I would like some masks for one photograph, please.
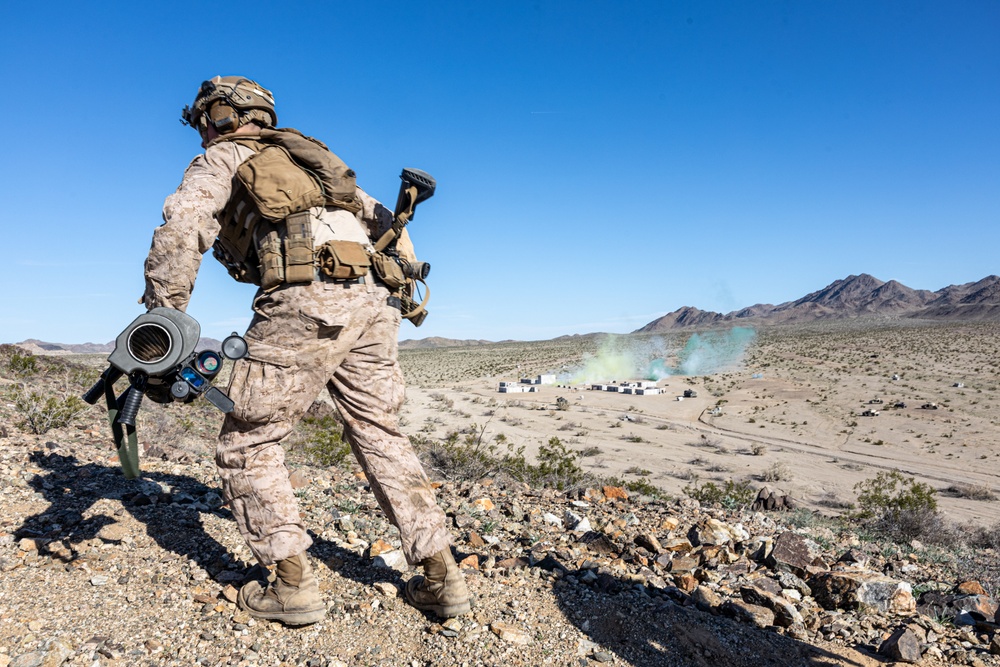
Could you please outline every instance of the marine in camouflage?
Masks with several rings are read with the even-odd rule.
[[[250,356],[235,363],[228,394],[236,405],[223,424],[215,457],[226,497],[241,532],[257,559],[267,565],[299,554],[310,545],[288,477],[281,440],[288,435],[317,396],[328,390],[344,420],[344,435],[365,473],[382,511],[399,530],[405,556],[414,565],[450,546],[450,537],[430,484],[406,436],[399,431],[397,414],[404,398],[404,383],[396,352],[400,312],[387,304],[388,290],[369,276],[362,282],[336,282],[325,280],[283,286],[268,292],[259,291],[253,303],[254,317],[246,335]],[[191,162],[177,191],[168,197],[163,208],[164,224],[156,230],[145,265],[146,287],[142,300],[147,308],[163,306],[186,310],[203,254],[212,246],[220,229],[217,216],[229,202],[235,170],[253,151],[232,142],[219,142]],[[354,216],[329,216],[330,209],[314,209],[314,230],[323,227],[334,238],[356,239],[359,226],[366,238],[378,237],[391,222],[378,202],[358,188],[362,209]]]

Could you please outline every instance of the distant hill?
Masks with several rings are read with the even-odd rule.
[[[399,349],[434,349],[450,347],[460,347],[486,345],[493,344],[493,341],[483,340],[463,340],[438,337],[430,337],[422,339],[416,340],[409,339],[399,342]]]
[[[777,305],[759,304],[725,314],[685,306],[653,321],[639,329],[635,333],[659,332],[690,328],[705,328],[724,325],[797,323],[874,316],[951,321],[969,321],[1000,320],[1000,277],[992,275],[977,282],[950,286],[934,292],[910,288],[894,280],[884,282],[868,274],[849,276],[796,300]]]
[[[16,344],[16,345],[34,354],[53,355],[76,354],[97,354],[108,355],[115,349],[115,341],[103,344],[90,343],[74,344],[51,343],[34,339],[28,339]],[[203,337],[199,339],[196,350],[208,349],[221,350],[221,342],[215,339]]]

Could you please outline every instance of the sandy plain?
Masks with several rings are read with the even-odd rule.
[[[758,330],[736,363],[691,375],[673,375],[660,381],[662,395],[642,396],[587,390],[579,370],[609,350],[635,350],[638,358],[652,349],[667,351],[667,366],[692,334],[603,338],[579,337],[529,343],[501,343],[471,347],[403,350],[400,357],[409,382],[403,416],[405,432],[440,439],[452,431],[481,433],[485,441],[495,441],[500,434],[514,447],[524,445],[530,456],[553,436],[580,453],[583,468],[598,475],[633,479],[644,478],[671,495],[683,495],[683,487],[708,481],[747,480],[755,489],[766,483],[789,493],[804,506],[835,515],[857,497],[854,486],[884,470],[897,470],[935,488],[940,510],[949,521],[990,526],[1000,521],[998,458],[1000,387],[1000,323],[940,324],[892,321],[854,321]],[[500,394],[497,382],[557,372],[557,385],[542,385],[536,393]],[[697,390],[697,398],[677,400],[687,388]],[[862,416],[866,410],[879,410],[878,416]],[[559,397],[566,399],[565,409],[557,409]]]

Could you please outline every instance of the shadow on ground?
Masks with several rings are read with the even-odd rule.
[[[602,572],[595,580],[584,570],[568,570],[550,556],[538,565],[548,570],[561,569],[564,575],[552,590],[562,614],[595,644],[566,665],[594,665],[596,659],[614,660],[635,667],[771,667],[872,667],[881,661],[848,649],[835,653],[746,623],[700,611],[685,603],[686,596],[676,589],[652,591],[638,584]],[[139,480],[126,480],[118,467],[79,462],[75,457],[34,451],[30,462],[42,469],[29,484],[51,504],[46,510],[26,518],[14,533],[17,538],[37,538],[40,554],[68,561],[75,557],[67,551],[46,546],[79,544],[96,538],[106,542],[116,542],[114,530],[102,530],[117,520],[111,515],[89,512],[95,503],[107,498],[122,501],[107,507],[116,514],[128,513],[145,526],[146,532],[162,549],[195,562],[217,582],[238,585],[261,573],[233,559],[227,548],[206,532],[202,520],[209,513],[232,521],[231,513],[220,505],[218,491],[188,476],[146,471]],[[364,585],[400,579],[396,571],[372,567],[368,560],[313,534],[312,557],[327,562],[338,558],[340,575]],[[591,584],[569,583],[574,578]]]
[[[754,625],[702,611],[687,601],[687,595],[675,588],[653,591],[640,584],[603,573],[589,585],[558,583],[553,590],[559,606],[566,618],[584,632],[595,645],[588,659],[602,652],[634,667],[800,667],[870,667],[881,664],[881,660],[850,649],[833,652]],[[567,571],[562,579],[588,580],[586,570]],[[584,661],[588,666],[596,663]]]
[[[108,506],[116,515],[127,512],[144,526],[147,534],[164,550],[193,561],[219,583],[232,583],[236,586],[262,574],[259,568],[246,566],[234,559],[227,548],[206,532],[202,517],[211,514],[233,521],[230,511],[222,506],[219,491],[189,476],[144,471],[139,479],[127,481],[118,467],[79,462],[75,457],[38,451],[31,454],[30,462],[43,470],[30,480],[29,485],[51,503],[44,511],[26,518],[14,532],[16,538],[34,537],[39,543],[39,555],[68,561],[74,557],[67,550],[50,548],[57,544],[75,545],[94,539],[112,543],[120,541],[114,533],[102,529],[117,522],[113,515],[98,513],[86,516],[94,504],[103,499],[120,500],[121,506]],[[338,569],[341,575],[363,584],[398,580],[398,574],[392,570],[372,568],[364,558],[312,533],[314,543],[309,551],[312,556],[325,562],[336,559],[343,564]]]

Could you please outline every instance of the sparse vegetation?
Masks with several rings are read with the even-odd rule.
[[[33,434],[43,434],[54,428],[61,428],[70,424],[78,414],[88,407],[81,399],[74,395],[64,396],[44,396],[28,389],[23,385],[18,385],[7,392],[7,398],[12,401],[17,415],[16,423],[20,427],[28,429]]]
[[[755,494],[747,481],[736,482],[729,478],[720,486],[710,481],[699,485],[696,480],[691,485],[685,486],[683,490],[685,494],[703,504],[710,505],[718,504],[727,509],[735,509],[749,506],[753,501]]]
[[[876,533],[884,535],[898,542],[904,542],[929,536],[933,538],[943,533],[943,523],[938,513],[934,489],[925,483],[917,482],[913,477],[905,477],[898,471],[881,471],[875,477],[859,483],[854,487],[858,494],[855,508],[848,514],[848,518],[864,525]]]

